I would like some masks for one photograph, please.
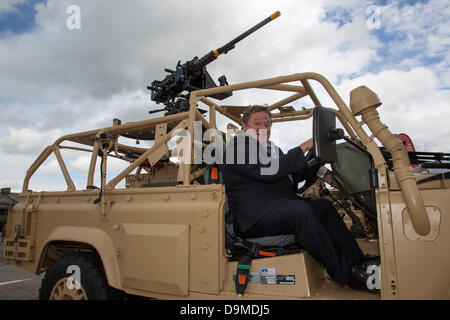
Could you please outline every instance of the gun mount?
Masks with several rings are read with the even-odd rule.
[[[189,110],[189,95],[191,91],[218,87],[206,69],[206,65],[217,59],[221,54],[225,54],[234,48],[237,43],[265,25],[280,16],[280,12],[278,11],[273,14],[221,47],[208,53],[201,58],[195,57],[191,60],[181,64],[180,60],[174,70],[165,68],[164,70],[169,73],[162,81],[155,80],[146,88],[151,90],[151,100],[158,104],[162,103],[166,106],[161,109],[153,110],[149,111],[150,114],[162,111],[165,111],[165,115],[175,114]],[[215,99],[222,100],[232,95],[232,92],[226,92],[209,96]],[[229,85],[224,74],[218,80],[220,86]]]

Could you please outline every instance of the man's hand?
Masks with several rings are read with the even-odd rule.
[[[311,137],[310,139],[304,142],[300,145],[300,147],[303,151],[304,153],[311,150],[312,148],[313,150],[314,145],[313,140]]]

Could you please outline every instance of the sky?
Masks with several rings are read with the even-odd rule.
[[[148,119],[162,114],[149,115],[147,111],[162,107],[150,101],[150,93],[146,88],[151,82],[165,78],[164,68],[173,69],[178,61],[185,62],[219,47],[279,9],[281,16],[236,45],[235,49],[207,66],[214,80],[225,74],[230,84],[303,72],[318,72],[329,80],[348,105],[350,91],[363,84],[375,92],[383,103],[379,110],[381,119],[393,133],[407,133],[418,151],[450,152],[450,53],[450,2],[446,0],[389,1],[331,0],[218,0],[214,1],[202,0],[1,0],[0,7],[0,187],[11,187],[13,191],[21,191],[26,171],[44,148],[63,135],[110,126],[114,117],[126,122]],[[273,132],[277,143],[285,151],[311,137],[311,122],[274,125]],[[34,190],[65,190],[65,185],[54,157],[48,159],[31,180],[30,188]],[[78,188],[85,188],[89,154],[67,151],[63,156]],[[272,103],[286,96],[273,92],[269,94],[254,91],[244,94],[236,94],[220,103],[239,105]],[[331,101],[317,83],[312,84],[324,106],[333,106]],[[312,106],[310,99],[293,103],[296,108]],[[120,170],[122,164],[112,161],[108,163],[110,170]],[[219,117],[219,128],[228,122]]]

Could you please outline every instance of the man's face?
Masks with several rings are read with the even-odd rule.
[[[271,121],[270,117],[268,113],[263,111],[258,111],[260,112],[255,112],[251,114],[246,124],[243,124],[243,130],[255,138],[261,141],[265,141],[269,140],[270,136],[271,125]]]

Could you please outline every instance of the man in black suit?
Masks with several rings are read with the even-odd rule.
[[[300,200],[294,191],[291,175],[305,168],[306,164],[304,153],[314,148],[312,138],[292,149],[285,154],[270,142],[271,115],[265,106],[252,106],[243,114],[243,132],[238,132],[231,142],[227,145],[222,170],[232,221],[237,235],[246,238],[287,234],[294,234],[296,243],[305,249],[318,261],[324,265],[331,278],[341,284],[349,284],[356,288],[366,288],[366,281],[368,277],[365,273],[368,261],[330,201],[323,199]],[[373,264],[372,260],[368,263]]]

